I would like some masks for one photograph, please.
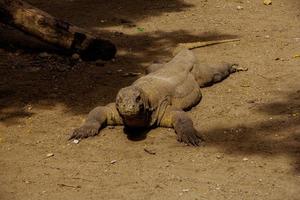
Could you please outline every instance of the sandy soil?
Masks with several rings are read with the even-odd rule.
[[[46,1],[30,0],[31,3],[57,16],[76,24],[98,32],[118,46],[119,52],[116,60],[108,62],[85,62],[73,61],[67,57],[53,54],[41,54],[44,50],[35,51],[21,50],[16,46],[24,44],[24,39],[0,51],[0,199],[6,200],[67,199],[165,199],[220,200],[225,199],[300,200],[300,82],[300,58],[295,55],[300,55],[300,0],[273,0],[273,4],[269,6],[264,5],[262,0],[177,0],[129,1],[113,0],[109,1],[93,0],[52,0]],[[234,74],[223,82],[203,90],[203,101],[189,112],[196,126],[206,139],[206,144],[198,148],[188,147],[177,143],[174,131],[170,129],[158,128],[139,138],[128,138],[121,127],[104,129],[99,136],[84,140],[77,144],[67,141],[70,132],[81,124],[90,109],[98,105],[103,105],[114,100],[116,94],[119,89],[132,83],[137,77],[123,76],[128,72],[136,72],[143,73],[144,68],[154,61],[170,60],[173,48],[180,42],[202,41],[225,38],[241,38],[240,42],[217,45],[193,50],[200,60],[215,60],[235,62],[250,70]],[[7,38],[1,37],[2,43],[10,43]],[[145,149],[156,154],[148,154]]]

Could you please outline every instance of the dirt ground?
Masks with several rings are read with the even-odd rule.
[[[10,41],[8,36],[1,36],[0,63],[0,199],[6,200],[101,199],[155,199],[220,200],[225,199],[300,200],[300,61],[300,42],[300,0],[273,0],[273,5],[265,6],[262,0],[151,0],[110,1],[92,0],[51,0],[47,1],[29,0],[32,4],[56,16],[97,32],[117,45],[119,51],[115,60],[107,62],[85,62],[73,61],[68,57],[51,53],[45,54],[43,48],[27,50],[18,48],[22,46],[35,46],[26,40]],[[205,144],[198,148],[184,146],[176,141],[176,135],[172,129],[158,128],[138,138],[131,138],[124,134],[122,127],[104,129],[99,136],[83,140],[78,144],[66,141],[73,129],[81,124],[89,111],[97,105],[104,105],[114,100],[116,94],[119,89],[130,84],[139,77],[133,76],[123,76],[130,72],[143,73],[145,67],[155,61],[168,61],[174,48],[180,42],[202,41],[228,38],[241,38],[240,42],[216,45],[193,50],[200,60],[218,60],[238,63],[249,71],[234,74],[221,83],[203,89],[203,98],[200,104],[189,112],[196,127],[206,138]],[[7,27],[1,30],[0,35],[12,35],[5,33]],[[145,149],[154,153],[154,155],[147,153]]]

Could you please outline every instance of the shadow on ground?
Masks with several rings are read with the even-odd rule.
[[[294,158],[292,165],[298,174],[300,171],[300,105],[299,101],[300,97],[300,90],[295,93],[286,94],[286,97],[284,101],[273,102],[266,104],[258,104],[253,107],[253,112],[261,112],[269,116],[266,120],[253,123],[246,123],[243,125],[235,127],[225,127],[209,130],[204,133],[207,139],[208,145],[218,146],[227,153],[232,154],[240,153],[247,154],[259,154],[267,156],[272,156],[286,154],[293,158]]]
[[[97,105],[102,105],[114,101],[116,94],[120,88],[130,85],[138,76],[127,75],[128,72],[140,73],[142,75],[146,66],[154,61],[168,61],[172,56],[172,51],[177,44],[181,42],[202,41],[212,39],[232,38],[237,36],[214,33],[206,33],[196,36],[184,31],[177,31],[173,32],[165,32],[143,33],[135,35],[131,35],[121,34],[116,36],[115,41],[118,47],[120,53],[115,60],[107,62],[98,61],[94,62],[86,62],[74,61],[70,57],[52,54],[43,55],[43,53],[29,51],[16,48],[10,48],[10,51],[4,50],[0,51],[0,76],[4,78],[0,82],[0,90],[1,96],[0,103],[1,121],[5,122],[14,123],[14,119],[30,116],[30,112],[25,112],[24,108],[28,105],[38,107],[50,107],[59,104],[65,105],[69,111],[78,114],[86,113]],[[12,41],[8,44],[17,43],[21,44],[21,41]],[[2,44],[6,43],[2,40]]]
[[[99,25],[103,27],[116,26],[122,24],[133,24],[139,21],[148,17],[161,15],[165,13],[180,12],[192,7],[194,6],[185,2],[180,0],[171,0],[167,1],[161,0],[144,1],[138,0],[131,0],[127,1],[117,0],[112,0],[108,2],[103,0],[64,0],[51,2],[47,1],[29,0],[29,2],[41,9],[46,11],[51,14],[74,23],[79,26],[86,27],[98,27]]]
[[[74,114],[86,113],[92,108],[97,105],[105,104],[114,100],[115,95],[120,88],[131,84],[137,77],[125,76],[125,72],[137,72],[142,74],[146,65],[154,61],[161,61],[170,59],[173,48],[180,42],[202,41],[212,39],[232,38],[234,36],[215,33],[204,33],[200,35],[193,35],[184,31],[164,32],[160,31],[154,32],[140,33],[129,35],[119,32],[114,32],[98,29],[102,27],[110,27],[122,25],[131,27],[146,17],[158,16],[166,13],[183,11],[194,6],[178,0],[164,1],[160,0],[148,1],[140,1],[136,0],[128,1],[113,0],[109,2],[97,0],[84,1],[80,0],[64,1],[42,1],[30,0],[29,2],[41,9],[46,11],[55,16],[71,22],[77,25],[90,28],[95,27],[101,34],[103,38],[111,39],[117,46],[119,53],[115,61],[105,62],[77,62],[66,56],[52,55],[43,55],[38,53],[45,51],[54,53],[57,49],[19,32],[8,26],[0,26],[0,45],[10,51],[0,51],[0,74],[3,78],[0,82],[1,97],[0,102],[0,121],[14,123],[15,119],[32,115],[31,111],[25,110],[25,106],[53,106],[62,103]]]

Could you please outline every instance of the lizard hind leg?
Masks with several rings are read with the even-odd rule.
[[[210,86],[225,79],[226,78],[232,73],[236,72],[236,68],[237,64],[222,63],[210,64],[203,64],[197,63],[193,68],[191,72],[195,78],[201,88],[202,87]]]
[[[174,128],[175,131],[177,136],[177,140],[184,143],[188,145],[196,146],[200,146],[204,140],[202,136],[200,134],[195,128],[191,119],[188,115],[188,114],[181,110],[179,110],[173,107],[168,107],[166,110],[164,115],[159,125],[163,127],[170,127]]]

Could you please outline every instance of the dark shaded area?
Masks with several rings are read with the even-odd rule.
[[[22,49],[29,53],[36,53],[45,51],[53,53],[55,53],[63,55],[68,56],[65,51],[54,46],[44,42],[34,37],[11,26],[0,22],[0,47],[6,49],[10,51],[14,51],[18,49]]]
[[[142,19],[152,16],[158,16],[167,13],[176,12],[180,12],[192,7],[194,6],[185,2],[180,0],[153,0],[149,1],[133,0],[128,1],[116,0],[107,1],[101,0],[75,0],[69,1],[67,0],[51,2],[34,0],[29,0],[28,2],[41,9],[46,11],[55,16],[60,18],[65,19],[79,26],[86,27],[105,27],[116,26],[122,24],[132,25]]]
[[[124,127],[123,132],[124,130],[124,132],[127,136],[128,139],[132,141],[139,141],[143,140],[147,138],[147,135],[151,129],[147,128],[136,128]]]
[[[98,40],[95,40],[90,44],[88,48],[83,51],[80,51],[80,55],[83,60],[88,61],[94,61],[98,59],[101,59],[106,61],[115,58],[115,57],[117,50],[114,44],[113,44],[108,40],[96,39]]]
[[[0,22],[0,47],[4,48],[10,51],[21,49],[29,53],[37,53],[45,51],[63,56],[69,57],[76,53],[80,54],[81,58],[86,61],[94,61],[98,59],[106,60],[110,60],[114,58],[117,50],[114,44],[108,40],[99,39],[93,40],[87,48],[83,50],[77,50],[81,48],[74,46],[73,45],[71,49],[65,49],[51,44],[43,41],[37,38],[15,28],[11,26]],[[78,41],[79,44],[83,41]],[[81,38],[79,35],[77,38]],[[74,45],[77,43],[74,41]],[[76,40],[76,34],[75,35]]]
[[[226,153],[233,154],[243,153],[244,154],[261,154],[266,156],[270,156],[283,154],[287,154],[295,160],[292,165],[297,173],[300,173],[300,101],[299,103],[300,95],[300,90],[294,93],[286,94],[286,98],[282,101],[277,101],[265,104],[258,104],[253,107],[253,112],[262,112],[270,116],[278,115],[279,119],[270,119],[255,123],[246,123],[243,125],[235,127],[225,127],[213,129],[203,133],[205,136],[207,141],[207,145],[216,145],[222,148]]]
[[[0,76],[4,78],[0,82],[0,91],[9,91],[8,95],[2,95],[0,101],[0,110],[9,107],[16,107],[22,109],[25,105],[30,104],[38,107],[43,106],[53,106],[58,103],[62,103],[68,107],[70,111],[79,114],[88,112],[97,105],[102,105],[114,101],[115,96],[120,88],[130,85],[138,76],[125,76],[126,73],[133,72],[144,73],[144,69],[143,65],[150,63],[156,60],[160,61],[171,59],[173,47],[181,42],[192,41],[200,41],[212,39],[231,38],[235,36],[213,33],[204,33],[198,36],[192,35],[184,31],[178,31],[169,33],[163,32],[158,32],[134,35],[133,36],[124,34],[118,35],[115,39],[120,51],[124,51],[125,53],[117,56],[116,60],[107,62],[99,61],[92,62],[76,61],[69,57],[62,56],[49,53],[47,55],[34,53],[28,54],[27,51],[17,49],[8,52],[0,49]],[[131,44],[129,52],[128,50],[128,44]]]
[[[169,60],[174,46],[181,42],[201,41],[215,39],[231,38],[234,36],[216,33],[203,33],[199,35],[192,35],[185,31],[167,32],[160,31],[148,33],[138,33],[134,35],[127,35],[120,32],[100,31],[100,35],[116,44],[119,52],[124,52],[117,55],[116,61],[100,62],[82,62],[72,59],[70,55],[59,49],[6,25],[0,24],[0,47],[5,48],[6,51],[0,49],[0,74],[3,78],[0,82],[0,93],[2,92],[0,100],[0,113],[6,108],[15,108],[15,111],[11,111],[10,116],[18,118],[27,115],[14,115],[13,112],[20,113],[24,106],[30,104],[38,107],[53,106],[60,102],[68,107],[70,111],[77,114],[86,113],[98,104],[102,105],[113,101],[118,90],[123,87],[131,84],[138,76],[124,76],[125,72],[144,73],[144,65],[154,61]],[[134,23],[147,17],[159,15],[170,12],[179,12],[193,6],[180,1],[174,0],[166,2],[161,0],[147,1],[126,1],[114,0],[109,2],[96,0],[80,1],[69,1],[47,2],[41,1],[28,1],[35,6],[55,16],[74,23],[80,26],[91,28],[95,26],[102,27],[123,25],[133,27]],[[1,117],[2,121],[6,121],[7,117]],[[10,91],[7,95],[5,91]],[[40,53],[45,51],[49,53]]]

